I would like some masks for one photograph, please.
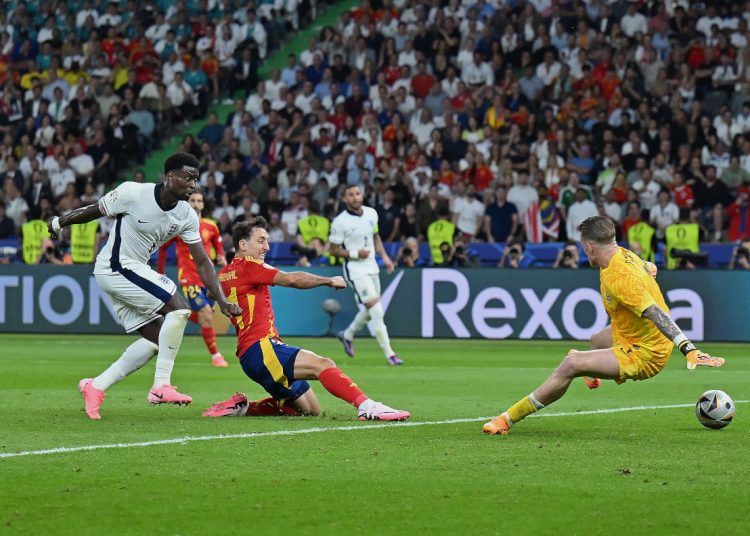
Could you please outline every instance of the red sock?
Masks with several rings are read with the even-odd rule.
[[[197,324],[199,323],[198,316],[198,312],[194,311],[190,313],[189,320],[190,321]]]
[[[293,406],[279,405],[278,401],[271,397],[263,399],[249,402],[248,408],[246,416],[299,416],[302,414]]]
[[[201,333],[207,347],[211,355],[218,353],[218,349],[216,343],[216,336],[215,331],[213,327],[207,328],[201,328]]]
[[[358,387],[354,382],[337,367],[333,367],[325,370],[320,374],[318,379],[325,389],[335,396],[357,407],[368,398]]]

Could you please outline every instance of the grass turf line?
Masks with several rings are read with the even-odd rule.
[[[68,447],[58,447],[39,450],[4,453],[0,453],[0,459],[40,455],[70,453],[106,449],[131,448],[146,447],[177,444],[184,444],[192,442],[237,439],[244,439],[325,432],[348,431],[358,431],[387,428],[445,425],[486,421],[494,416],[461,418],[437,421],[408,421],[345,426],[317,427],[294,430],[281,430],[264,432],[202,436],[188,436],[178,438],[130,443],[87,445]],[[563,417],[593,415],[601,415],[634,411],[677,409],[694,407],[694,404],[672,404],[671,405],[641,406],[597,409],[587,411],[565,412],[560,413],[550,412],[532,414],[528,418],[551,417]],[[736,400],[734,404],[744,404],[750,402],[746,400]]]
[[[749,521],[750,426],[741,405],[734,423],[722,431],[706,430],[697,423],[692,407],[615,413],[578,419],[527,419],[504,438],[483,436],[478,422],[368,430],[368,434],[301,434],[165,445],[149,449],[122,449],[17,458],[3,462],[0,492],[0,525],[7,534],[51,533],[56,534],[216,534],[220,533],[297,534],[550,534],[695,534],[719,531],[743,535]],[[238,389],[255,398],[264,394],[246,379],[235,361],[225,370],[211,368],[201,339],[187,337],[176,363],[174,381],[196,401],[188,408],[148,407],[145,399],[153,374],[153,364],[110,389],[102,409],[103,421],[86,420],[76,386],[78,379],[98,373],[115,359],[133,337],[1,335],[0,352],[0,452],[41,449],[51,445],[134,442],[183,436],[263,433],[354,425],[357,412],[313,385],[327,414],[320,418],[202,419],[199,412]],[[451,420],[463,415],[493,415],[529,392],[548,375],[570,347],[586,348],[582,342],[394,340],[394,347],[408,362],[403,368],[388,367],[373,339],[357,339],[357,358],[344,357],[335,339],[289,340],[331,357],[368,393],[385,403],[411,410],[416,421]],[[566,397],[538,416],[639,405],[693,404],[704,390],[719,387],[738,400],[750,399],[748,346],[703,343],[700,348],[728,358],[723,369],[686,371],[682,357],[676,353],[665,371],[652,380],[617,386],[608,381],[596,392],[575,381]],[[231,355],[232,338],[219,339],[220,350]]]

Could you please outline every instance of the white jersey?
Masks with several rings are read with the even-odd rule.
[[[332,222],[329,240],[332,244],[342,245],[347,251],[365,249],[371,251],[366,259],[355,259],[345,258],[344,275],[347,279],[352,280],[363,275],[379,274],[379,269],[375,257],[373,238],[378,231],[378,214],[373,208],[362,206],[363,211],[362,215],[357,215],[347,210],[339,214]]]
[[[198,216],[186,201],[179,201],[172,207],[161,207],[160,200],[161,185],[125,182],[99,200],[99,207],[103,214],[117,219],[106,244],[97,257],[94,274],[106,274],[126,269],[134,270],[139,266],[148,264],[151,254],[167,241],[178,234],[186,244],[201,242]]]

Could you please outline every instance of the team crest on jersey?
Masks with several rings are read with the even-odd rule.
[[[159,277],[159,281],[165,285],[169,285],[171,282],[171,280],[167,277],[164,275],[160,275]]]
[[[170,225],[167,230],[167,235],[170,236],[176,234],[177,229],[178,231],[179,226],[178,224],[172,223]]]
[[[113,190],[107,194],[107,201],[110,203],[115,203],[119,197],[119,193],[117,189],[116,189],[114,190]]]

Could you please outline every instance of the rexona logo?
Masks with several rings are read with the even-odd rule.
[[[421,337],[451,337],[468,338],[474,336],[495,339],[515,338],[586,339],[607,325],[608,319],[598,290],[589,287],[559,288],[552,282],[535,282],[534,288],[521,286],[510,289],[499,286],[478,286],[474,280],[474,289],[463,272],[450,269],[422,270],[421,293]],[[669,304],[688,304],[671,307],[671,317],[678,322],[689,338],[702,341],[704,333],[704,309],[702,297],[691,289],[672,289],[665,294]]]

